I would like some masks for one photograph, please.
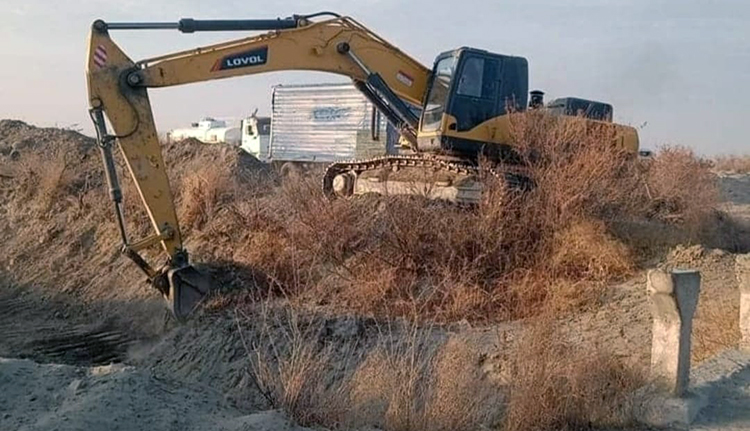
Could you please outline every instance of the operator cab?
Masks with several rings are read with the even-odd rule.
[[[504,115],[510,110],[525,110],[528,99],[528,63],[525,58],[491,53],[483,50],[464,47],[440,54],[435,62],[421,118],[418,139],[420,149],[436,151],[440,150],[451,153],[474,154],[479,152],[486,141],[478,131],[479,125]]]

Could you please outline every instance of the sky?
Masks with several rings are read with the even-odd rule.
[[[353,17],[430,68],[438,53],[464,45],[528,58],[531,88],[545,90],[546,100],[566,96],[578,96],[613,103],[616,121],[639,127],[642,147],[655,149],[662,145],[687,145],[706,155],[750,152],[750,0],[460,0],[326,0],[225,1],[185,0],[80,0],[64,3],[57,0],[0,0],[0,111],[0,118],[15,118],[40,126],[77,127],[91,134],[84,74],[88,29],[97,17],[109,21],[177,21],[181,18],[210,19],[273,18],[329,10]],[[149,91],[159,131],[185,126],[205,116],[237,120],[258,108],[260,114],[269,114],[272,86],[282,84],[346,81],[339,76],[310,72],[278,72]],[[247,36],[243,33],[186,34],[163,31],[114,31],[111,36],[135,60]]]

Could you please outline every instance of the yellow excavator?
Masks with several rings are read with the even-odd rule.
[[[113,23],[95,20],[90,33],[86,74],[90,112],[96,131],[125,254],[145,272],[153,286],[161,292],[178,321],[190,314],[212,286],[209,278],[191,266],[184,246],[148,95],[148,89],[275,71],[298,70],[322,71],[347,76],[400,133],[408,147],[402,153],[363,160],[342,161],[329,165],[322,179],[324,193],[331,198],[369,193],[412,193],[414,180],[409,173],[427,170],[441,177],[426,192],[427,197],[458,202],[476,202],[481,192],[479,157],[492,163],[488,171],[514,186],[524,187],[530,183],[519,167],[522,163],[511,142],[509,114],[543,107],[541,92],[528,92],[528,60],[466,47],[441,53],[429,69],[353,19],[329,12],[265,20],[204,20],[182,19],[178,22],[147,22]],[[227,31],[268,31],[259,35],[137,61],[132,61],[110,37],[111,31],[174,29],[185,33]],[[122,198],[111,147],[117,142],[151,221],[154,233],[146,238],[130,241],[123,221]],[[555,104],[555,115],[591,114],[586,121],[611,127],[613,143],[637,153],[639,136],[634,128],[611,123],[611,105],[573,98]],[[143,259],[143,250],[160,245],[167,260],[157,267]],[[112,131],[108,131],[105,114]]]

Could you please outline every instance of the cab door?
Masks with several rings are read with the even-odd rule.
[[[480,52],[464,51],[460,61],[454,85],[454,90],[447,110],[457,121],[454,131],[463,132],[471,130],[480,124],[498,115],[497,110],[498,90],[500,86],[500,77],[502,65],[502,60],[495,56],[489,56]],[[453,130],[453,126],[449,127]]]

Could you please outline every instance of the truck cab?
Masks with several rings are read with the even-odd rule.
[[[259,117],[252,115],[241,121],[241,128],[242,132],[241,145],[242,149],[260,160],[265,160],[269,158],[269,149],[271,122],[270,117]]]

